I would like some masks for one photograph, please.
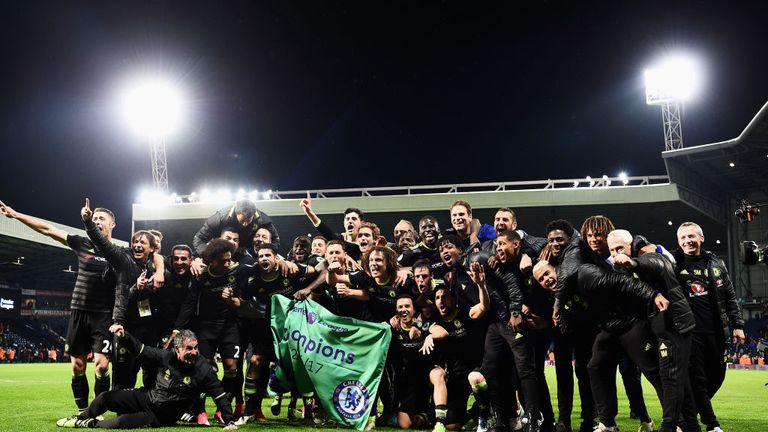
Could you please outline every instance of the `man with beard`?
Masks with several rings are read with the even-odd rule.
[[[397,403],[397,422],[399,427],[403,429],[418,429],[423,427],[429,422],[426,414],[429,407],[430,392],[428,376],[432,365],[430,356],[426,356],[419,353],[419,349],[423,346],[424,340],[429,333],[429,322],[414,320],[417,313],[413,298],[408,294],[399,294],[396,300],[396,314],[398,325],[393,328],[393,343],[395,347],[392,358],[395,369],[394,399]]]
[[[212,397],[225,422],[224,430],[235,430],[234,419],[227,395],[217,377],[215,370],[207,361],[198,356],[198,340],[194,333],[188,330],[181,331],[174,338],[173,351],[165,350],[145,345],[124,330],[123,326],[115,326],[113,330],[117,336],[123,339],[125,348],[138,357],[141,361],[153,365],[159,372],[154,386],[139,389],[115,390],[101,393],[79,416],[57,420],[57,426],[68,428],[92,428],[125,429],[171,426],[175,425],[180,416],[198,399],[201,392],[205,392]],[[116,417],[104,420],[98,418],[108,411],[113,411],[117,413]]]
[[[156,308],[154,295],[155,291],[151,285],[154,280],[162,280],[164,276],[164,265],[162,256],[153,254],[155,246],[155,238],[149,231],[136,231],[132,237],[130,249],[120,247],[113,244],[101,231],[92,219],[94,215],[88,197],[80,213],[89,238],[96,248],[107,260],[116,275],[115,303],[113,313],[113,324],[127,327],[139,340],[151,346],[156,346],[160,337],[152,310]],[[117,390],[134,387],[140,364],[120,347],[120,339],[115,339],[115,358],[113,362],[113,389]],[[156,371],[143,367],[144,381],[148,387],[152,386]]]
[[[497,234],[507,230],[517,230],[517,223],[515,214],[513,210],[504,206],[497,211],[494,217],[494,223],[493,227]],[[481,246],[481,250],[485,252],[492,257],[496,254],[496,238],[485,241]]]
[[[175,321],[179,314],[183,302],[189,294],[190,288],[193,280],[190,270],[190,266],[193,254],[191,248],[186,245],[176,245],[171,249],[170,260],[171,262],[170,271],[166,271],[164,287],[156,292],[157,306],[157,317],[158,333],[161,338],[160,345],[165,346],[168,342],[170,336],[174,328]]]
[[[245,404],[244,415],[237,423],[242,424],[260,419],[255,415],[260,414],[262,397],[267,386],[269,362],[276,359],[273,346],[270,324],[271,310],[271,297],[275,295],[282,295],[289,299],[293,297],[298,281],[306,275],[314,274],[315,269],[302,264],[298,265],[298,272],[291,276],[284,276],[279,265],[277,249],[273,244],[262,244],[257,249],[257,263],[249,272],[247,283],[244,294],[245,299],[256,298],[261,318],[254,320],[253,327],[254,336],[250,341],[254,343],[250,367],[247,373],[245,381]],[[311,414],[307,409],[306,414]]]
[[[219,237],[226,226],[236,228],[243,243],[242,246],[248,248],[256,230],[264,228],[270,231],[273,244],[279,245],[279,235],[269,216],[258,210],[253,202],[243,198],[230,207],[223,208],[207,219],[204,224],[195,235],[193,241],[193,246],[197,254],[201,255],[204,251],[208,242]]]
[[[506,230],[498,234],[496,241],[497,249],[494,255],[498,258],[500,264],[493,274],[496,288],[489,290],[491,312],[491,322],[485,335],[483,360],[480,370],[471,372],[468,379],[477,400],[481,405],[487,406],[486,398],[490,397],[496,419],[496,430],[505,431],[519,428],[520,422],[509,398],[509,393],[501,389],[508,380],[509,372],[504,370],[507,364],[513,363],[520,383],[520,392],[524,396],[527,421],[526,432],[539,432],[539,415],[540,409],[544,411],[544,424],[541,431],[552,431],[552,410],[545,381],[540,384],[536,368],[534,347],[537,338],[545,338],[535,333],[547,327],[546,319],[541,318],[543,314],[533,308],[529,297],[527,305],[523,290],[527,278],[520,271],[521,249],[522,239],[516,231]],[[546,392],[546,400],[539,394]],[[543,366],[543,352],[540,364]]]
[[[611,270],[607,271],[594,264],[585,264],[561,286],[561,318],[566,324],[590,318],[595,319],[600,330],[595,340],[592,357],[588,365],[592,390],[600,422],[595,430],[601,432],[614,432],[618,430],[615,421],[617,411],[616,376],[615,372],[621,352],[625,353],[638,364],[648,380],[654,387],[661,401],[661,384],[654,349],[655,339],[646,320],[648,309],[652,303],[662,312],[670,305],[666,298],[644,282],[620,274]],[[534,278],[543,288],[553,292],[557,289],[559,276],[549,262],[542,260],[534,268]]]
[[[481,340],[476,331],[476,320],[481,319],[491,307],[486,288],[484,271],[478,262],[471,265],[472,275],[478,291],[479,302],[469,308],[462,306],[450,288],[441,284],[434,289],[435,296],[434,303],[440,315],[429,328],[429,332],[420,351],[424,354],[430,354],[434,349],[439,362],[429,373],[430,383],[434,386],[433,395],[436,423],[433,432],[443,432],[447,429],[458,430],[465,422],[467,402],[471,389],[467,378],[470,372],[479,366],[482,360]]]
[[[200,354],[215,366],[215,353],[219,352],[224,368],[222,385],[229,394],[237,394],[237,361],[241,354],[236,309],[240,306],[242,293],[248,274],[248,268],[231,261],[235,246],[227,240],[215,239],[209,243],[202,257],[207,266],[205,272],[193,281],[189,296],[185,299],[175,325],[176,329],[186,328],[191,324],[195,324],[200,344]],[[196,407],[198,424],[206,424],[208,419],[202,404]]]
[[[359,260],[362,255],[358,242],[358,231],[361,226],[363,216],[363,212],[359,209],[355,208],[347,208],[344,212],[344,216],[343,220],[345,233],[337,234],[315,214],[311,207],[311,200],[309,192],[307,192],[307,197],[300,202],[300,207],[313,225],[326,239],[335,239],[341,241],[344,246],[346,253],[355,260]]]
[[[555,432],[571,432],[571,416],[573,408],[574,377],[574,363],[581,404],[581,423],[578,432],[591,432],[594,427],[595,410],[587,367],[591,354],[592,346],[597,332],[587,319],[572,323],[568,329],[560,325],[553,333],[558,405],[558,420]],[[545,228],[548,245],[542,253],[542,258],[547,260],[556,268],[559,283],[566,281],[585,262],[579,234],[567,220],[552,220]],[[559,314],[556,298],[553,317],[556,321]]]
[[[522,270],[528,274],[533,264],[533,258],[537,257],[546,244],[546,239],[530,236],[522,230],[518,230],[518,226],[515,214],[513,210],[506,207],[502,207],[495,214],[493,227],[496,233],[500,233],[507,230],[512,230],[517,231],[522,240],[521,247],[522,252],[520,265]],[[491,268],[495,268],[497,257],[495,256],[496,250],[496,239],[494,238],[483,242],[481,246],[481,251],[488,255],[488,263]]]
[[[743,328],[744,322],[736,298],[735,290],[730,280],[725,264],[713,253],[703,249],[704,235],[700,226],[692,222],[685,222],[676,230],[679,248],[675,253],[677,277],[691,307],[696,323],[692,339],[689,374],[697,410],[708,431],[713,432],[722,432],[718,421],[711,404],[711,400],[724,381],[726,365],[726,342],[731,336],[737,344],[743,344],[745,339]],[[734,329],[729,335],[729,324]]]
[[[682,412],[686,421],[685,430],[692,431],[699,429],[697,422],[692,393],[688,380],[688,365],[690,358],[690,348],[691,332],[695,326],[695,321],[686,298],[677,280],[673,265],[668,258],[656,252],[655,245],[644,245],[654,253],[646,253],[642,250],[633,252],[633,237],[627,230],[615,230],[608,233],[607,240],[616,269],[636,276],[653,287],[671,301],[667,311],[651,314],[651,328],[658,339],[658,360],[663,393],[662,403],[663,419],[659,432],[676,432],[679,418]],[[644,430],[653,429],[649,427]]]
[[[115,282],[114,274],[108,271],[109,266],[105,258],[101,256],[88,238],[77,235],[71,235],[47,222],[18,212],[0,200],[0,213],[8,218],[17,220],[36,232],[46,236],[70,248],[78,258],[78,270],[70,305],[71,313],[69,320],[65,348],[71,359],[71,388],[78,411],[82,412],[88,406],[89,388],[86,371],[88,353],[92,353],[95,372],[94,396],[110,389],[109,358],[112,348],[112,337],[108,329],[111,323],[115,292],[114,288]],[[93,221],[106,238],[111,240],[115,222],[115,215],[107,208],[96,208],[93,212]]]

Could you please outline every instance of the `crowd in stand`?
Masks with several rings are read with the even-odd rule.
[[[69,355],[63,349],[63,343],[50,345],[41,341],[46,338],[41,333],[38,341],[32,341],[14,332],[12,324],[5,322],[0,322],[0,363],[25,363],[48,362],[69,362]]]

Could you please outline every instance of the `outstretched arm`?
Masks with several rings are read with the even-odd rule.
[[[12,208],[1,201],[0,202],[0,214],[4,215],[5,217],[18,220],[33,230],[39,233],[49,237],[67,246],[67,233],[45,221],[33,217],[28,215],[17,212]]]

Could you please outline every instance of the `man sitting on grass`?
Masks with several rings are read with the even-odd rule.
[[[122,337],[123,345],[140,360],[157,366],[158,373],[155,385],[152,389],[140,388],[104,392],[94,399],[87,409],[79,415],[58,420],[57,426],[71,428],[88,428],[129,429],[147,427],[158,427],[174,425],[183,413],[187,412],[198,398],[201,392],[205,392],[212,397],[225,422],[224,430],[237,430],[229,399],[210,363],[199,356],[197,336],[191,330],[183,330],[174,336],[174,351],[146,346],[128,333],[119,325],[113,325],[110,329],[116,336]],[[103,421],[97,418],[107,411],[119,412],[118,416]]]

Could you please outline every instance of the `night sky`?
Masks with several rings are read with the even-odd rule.
[[[735,138],[768,99],[768,7],[746,2],[525,2],[508,2],[496,6],[479,2],[187,2],[141,1],[139,2],[11,2],[0,13],[0,48],[3,58],[0,113],[0,198],[19,211],[79,227],[79,210],[86,195],[93,204],[113,208],[118,216],[117,238],[129,238],[130,207],[142,186],[151,185],[150,151],[115,118],[115,88],[128,77],[149,71],[160,72],[183,85],[193,106],[187,129],[168,143],[170,189],[185,194],[202,188],[301,189],[524,180],[613,175],[624,169],[630,175],[665,174],[660,152],[664,148],[660,108],[644,104],[643,68],[674,49],[696,54],[706,66],[705,93],[685,107],[684,140],[688,146]]]

